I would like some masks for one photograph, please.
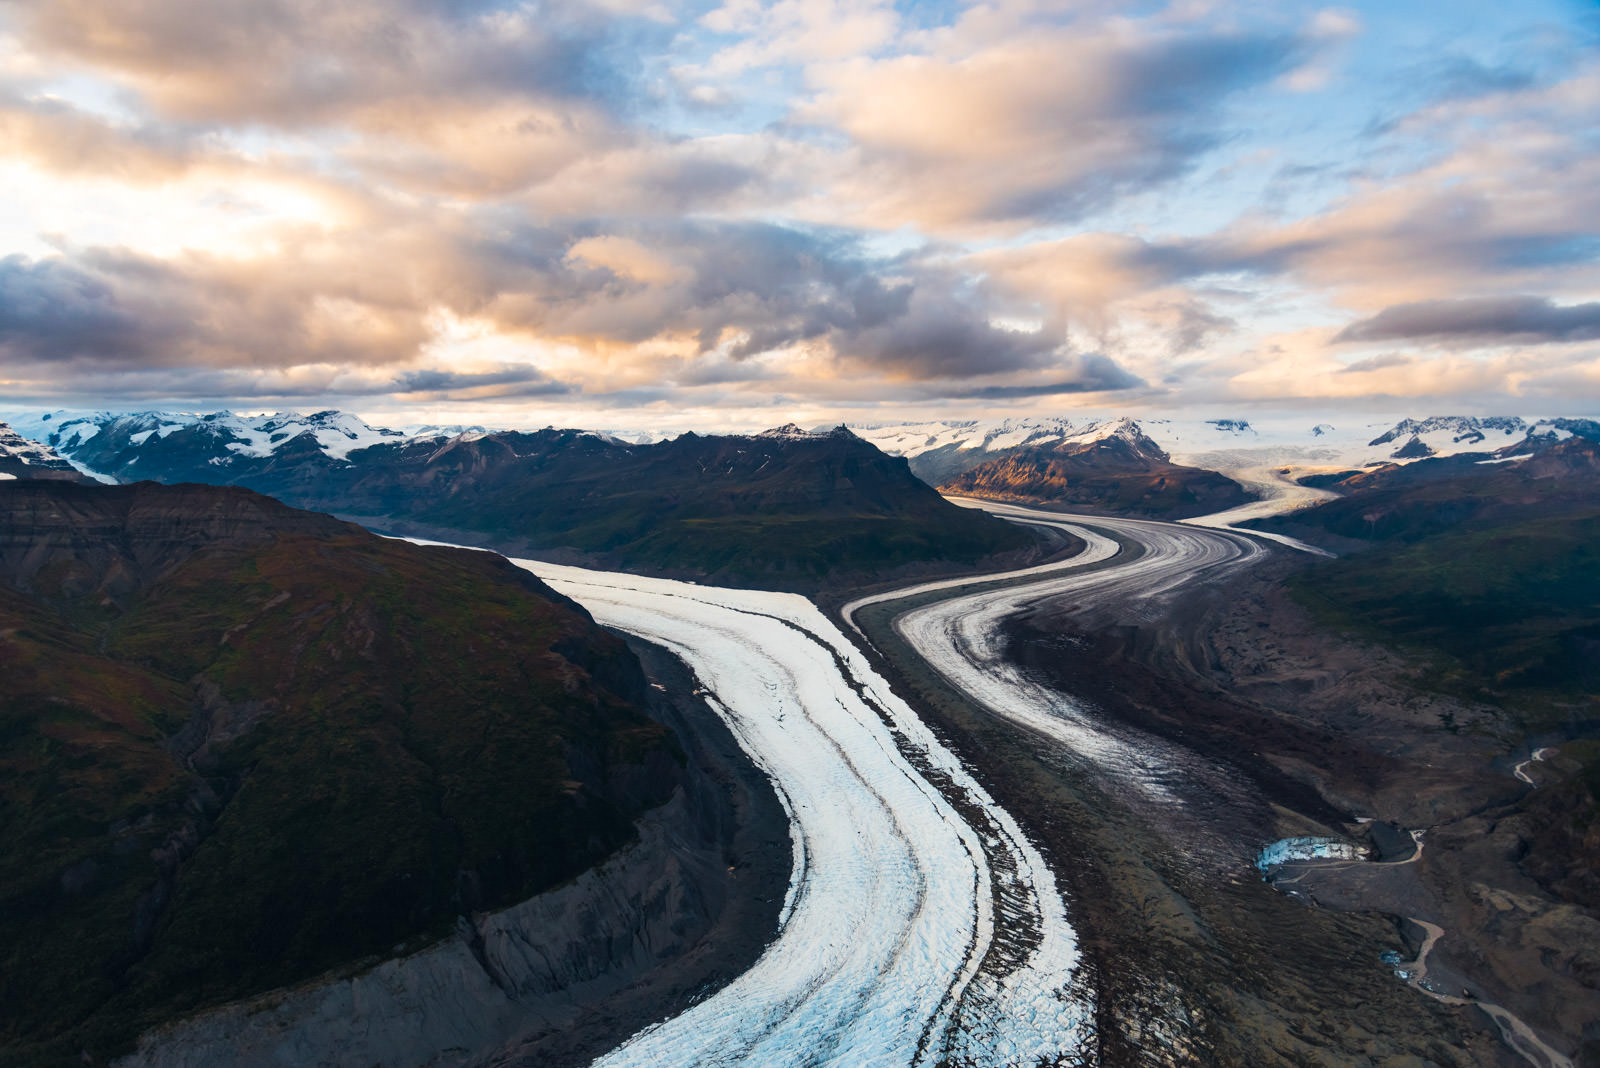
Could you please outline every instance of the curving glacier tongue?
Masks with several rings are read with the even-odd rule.
[[[1088,1000],[1070,989],[1079,955],[1052,872],[1018,827],[813,604],[796,595],[716,588],[516,560],[586,608],[601,622],[667,646],[688,663],[747,752],[768,773],[790,814],[794,870],[777,937],[749,971],[698,1005],[637,1034],[596,1065],[1030,1065],[1078,1059],[1092,1025]]]

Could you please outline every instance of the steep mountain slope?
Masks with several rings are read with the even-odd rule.
[[[145,484],[109,487],[17,480],[0,486],[0,797],[0,1060],[28,1064],[76,1063],[82,1050],[98,1063],[147,1027],[194,1010],[414,947],[453,930],[458,915],[523,899],[575,875],[631,840],[635,815],[665,800],[681,779],[677,749],[666,729],[643,715],[644,676],[624,645],[526,573],[491,555],[391,542],[329,517],[297,511],[243,489]]]
[[[15,479],[35,479],[79,481],[83,478],[71,464],[49,447],[23,437],[6,424],[0,422],[0,481]]]
[[[261,480],[262,488],[315,502],[322,485],[335,486],[338,497],[321,502],[356,515],[401,518],[512,539],[540,547],[569,547],[609,566],[681,572],[727,582],[806,588],[826,576],[872,573],[929,560],[971,564],[986,556],[1029,545],[1029,537],[1007,524],[951,506],[910,474],[903,461],[888,457],[846,432],[817,436],[786,428],[750,437],[701,437],[691,434],[653,445],[632,446],[573,431],[495,434],[366,451],[340,478],[314,483]]]
[[[943,492],[963,496],[1075,507],[1162,518],[1181,518],[1212,513],[1239,506],[1252,499],[1240,485],[1217,473],[1178,465],[1131,420],[1120,420],[1094,440],[1068,440],[1048,446],[1018,446],[945,481],[939,488]]]
[[[340,413],[320,413],[295,423],[282,416],[242,437],[238,419],[224,414],[179,424],[150,414],[70,424],[54,432],[82,463],[117,477],[241,484],[293,503],[359,518],[374,525],[433,531],[446,540],[488,540],[520,552],[564,550],[603,565],[787,588],[812,588],[822,580],[917,565],[963,566],[1032,544],[1030,536],[1010,524],[950,505],[910,473],[905,462],[888,456],[845,430],[813,435],[792,426],[752,436],[704,437],[692,435],[636,446],[595,433],[553,430],[408,437],[381,430],[382,443],[354,448],[371,436]]]
[[[409,437],[404,431],[373,427],[351,414],[328,410],[304,416],[291,413],[246,418],[227,411],[200,415],[152,411],[132,413],[90,413],[52,412],[17,421],[20,428],[91,470],[128,482],[146,477],[164,481],[217,481],[212,469],[269,458],[290,442],[313,443],[318,452],[339,461],[356,449]]]

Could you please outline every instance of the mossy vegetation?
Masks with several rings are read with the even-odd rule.
[[[1407,545],[1386,546],[1313,566],[1294,580],[1295,593],[1329,622],[1428,653],[1438,665],[1440,684],[1487,695],[1534,696],[1538,691],[1575,696],[1600,694],[1600,526],[1600,508],[1584,514],[1494,525],[1435,536]]]
[[[1484,465],[1470,457],[1432,460],[1355,475],[1335,484],[1346,496],[1323,505],[1257,524],[1337,548],[1342,556],[1310,566],[1290,583],[1296,596],[1326,623],[1421,654],[1433,669],[1424,684],[1511,710],[1532,729],[1558,721],[1590,719],[1600,688],[1600,454],[1593,443],[1575,438],[1516,463]]]

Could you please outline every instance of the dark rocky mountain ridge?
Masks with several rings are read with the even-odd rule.
[[[83,1050],[97,1063],[145,1029],[179,1015],[427,943],[453,932],[459,915],[515,902],[571,878],[632,840],[634,819],[683,785],[682,755],[669,730],[644,715],[645,677],[624,644],[533,577],[490,554],[398,543],[238,488],[145,483],[110,487],[18,480],[0,483],[0,785],[0,1060],[31,1064],[78,1063]]]
[[[754,436],[684,436],[640,446],[582,431],[495,432],[389,440],[343,453],[329,447],[324,430],[310,428],[267,449],[245,446],[229,419],[207,419],[188,424],[106,423],[91,440],[93,468],[116,477],[244,485],[297,505],[335,512],[383,528],[491,545],[527,555],[555,552],[599,566],[638,569],[728,583],[810,589],[825,581],[925,567],[965,568],[996,554],[1026,550],[1032,538],[1010,524],[948,504],[910,472],[904,459],[888,457],[844,428],[813,435],[791,425]]]

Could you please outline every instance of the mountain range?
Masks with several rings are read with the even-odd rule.
[[[244,485],[299,506],[339,513],[379,528],[492,546],[523,554],[550,553],[600,566],[644,570],[735,584],[809,590],[826,581],[892,577],[897,569],[969,567],[998,554],[1028,550],[1034,539],[1017,527],[944,501],[906,466],[843,428],[812,434],[792,425],[754,435],[710,437],[692,434],[636,445],[607,435],[576,430],[431,432],[412,435],[371,426],[343,412],[245,418],[226,413],[186,417],[160,413],[75,415],[56,413],[20,423],[85,468],[112,479]]]
[[[1174,463],[1231,474],[1256,467],[1292,465],[1306,469],[1349,470],[1427,457],[1487,451],[1532,440],[1557,439],[1594,424],[1590,419],[1455,416],[1375,421],[1357,418],[1323,422],[1305,416],[1250,418],[1137,418],[1137,429]],[[1091,442],[1115,435],[1126,417],[1038,418],[851,426],[855,432],[892,455],[906,456],[919,476],[935,485],[1017,448],[1043,448]]]
[[[1598,436],[1595,422],[1582,419],[1456,416],[1337,423],[1299,419],[1042,418],[802,430],[793,424],[757,435],[663,437],[549,429],[531,433],[456,427],[376,428],[348,412],[324,411],[311,414],[45,413],[15,423],[79,469],[110,479],[243,484],[298,505],[334,511],[374,525],[529,552],[564,554],[564,559],[722,581],[801,588],[895,568],[958,567],[1023,547],[1016,535],[981,516],[955,513],[917,482],[956,495],[1173,519],[1235,510],[1255,498],[1314,497],[1287,484],[1292,477],[1313,486],[1338,481],[1354,471],[1450,456],[1528,453],[1578,433]],[[903,456],[914,479],[883,459]]]
[[[1432,458],[1350,474],[1328,485],[1339,496],[1313,507],[1249,524],[1334,549],[1342,556],[1317,564],[1290,580],[1300,596],[1329,622],[1419,650],[1432,659],[1437,684],[1495,704],[1513,704],[1533,721],[1568,716],[1574,697],[1592,696],[1600,686],[1600,504],[1600,446],[1594,425],[1574,424],[1534,438],[1535,451],[1523,451],[1521,442],[1488,459],[1472,455]]]

